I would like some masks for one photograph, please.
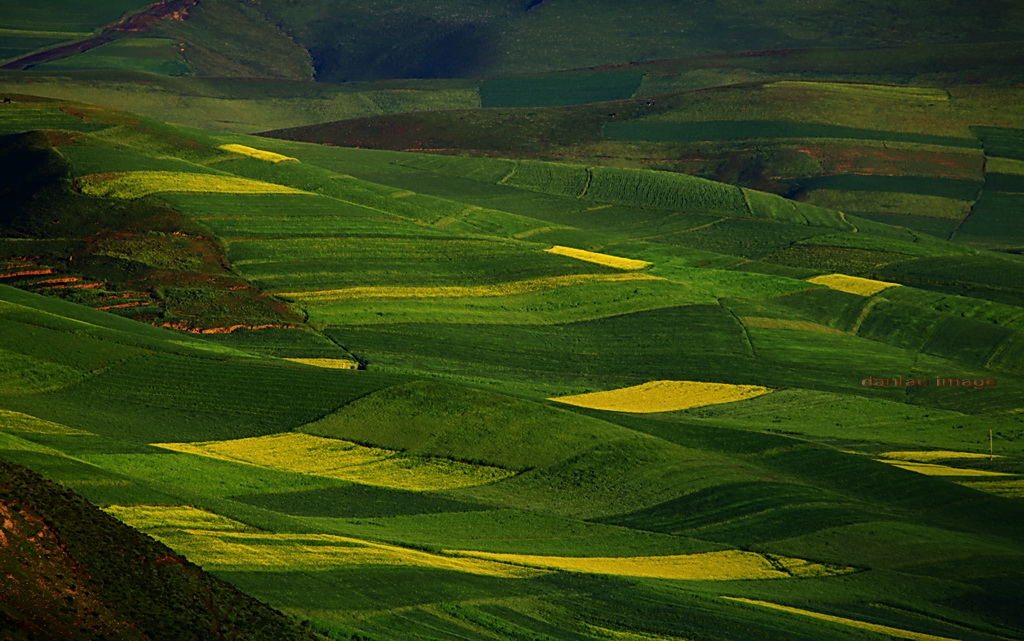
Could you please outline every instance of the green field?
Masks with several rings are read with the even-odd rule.
[[[660,122],[642,123],[610,123],[605,126],[604,133],[609,140],[621,140],[677,141],[681,142],[696,141],[755,139],[762,138],[783,138],[814,139],[823,138],[902,142],[959,147],[979,147],[980,143],[970,138],[964,138],[861,129],[824,124],[778,121],[730,120],[693,123]]]
[[[1020,637],[1024,566],[1024,266],[1016,220],[1021,191],[1017,10],[994,6],[984,38],[976,11],[897,7],[839,30],[814,19],[856,15],[850,7],[803,7],[784,17],[765,4],[613,6],[610,2],[397,3],[329,7],[317,1],[248,5],[212,0],[101,47],[0,76],[0,86],[75,94],[75,101],[16,95],[0,109],[0,287],[0,459],[40,473],[285,615],[318,641],[636,641],[905,638],[932,641],[1004,641]],[[170,568],[111,534],[82,551],[95,523],[85,520],[67,549],[90,558],[145,559],[154,576]],[[53,30],[93,31],[121,16],[109,5],[76,9]],[[256,610],[215,611],[199,586],[178,608],[225,626]],[[20,592],[0,595],[0,629],[29,629]],[[63,586],[54,570],[0,564],[22,586]],[[29,519],[3,477],[0,510],[32,536]],[[40,31],[41,14],[22,7],[0,27]],[[240,133],[313,123],[321,126],[257,137]],[[93,604],[73,595],[58,620]],[[244,54],[266,41],[260,60]]]
[[[621,74],[561,75],[548,77],[502,78],[481,81],[479,88],[482,107],[543,107],[615,101],[630,98],[638,88],[643,78],[642,73],[619,73]]]

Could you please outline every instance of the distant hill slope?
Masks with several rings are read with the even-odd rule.
[[[742,2],[680,3],[667,0],[647,0],[627,4],[605,0],[570,0],[478,2],[459,0],[439,3],[390,0],[367,5],[309,0],[294,2],[266,0],[257,7],[311,52],[318,79],[332,81],[405,77],[415,78],[502,75],[711,54],[813,46],[872,46],[1017,40],[1024,31],[1024,15],[1018,3],[1004,1],[987,5],[984,13],[976,12],[957,2],[902,2],[898,6],[872,0],[850,4],[810,4],[793,0],[780,0],[754,5]]]
[[[1024,247],[1024,231],[1012,213],[1024,203],[1020,145],[1024,138],[1024,115],[1020,113],[1021,89],[1012,86],[979,88],[972,86],[914,87],[877,84],[798,81],[749,82],[726,87],[666,93],[675,79],[652,68],[645,76],[636,97],[588,105],[542,106],[572,93],[579,79],[571,75],[491,81],[508,91],[480,109],[441,110],[376,116],[268,132],[266,136],[343,146],[466,155],[527,158],[680,172],[766,191],[982,248],[1016,251]]]
[[[114,519],[74,493],[18,465],[0,459],[0,514],[4,522],[0,544],[0,571],[3,575],[0,593],[0,634],[11,641],[65,641],[95,639],[153,641],[188,639],[233,639],[253,641],[311,641],[322,638],[258,601],[206,573],[164,545]]]
[[[50,0],[7,14],[0,23],[11,43],[0,51],[11,69],[35,65],[42,69],[130,69],[171,75],[240,76],[308,79],[313,72],[319,81],[340,82],[394,78],[459,78],[534,73],[673,58],[812,47],[874,47],[1001,42],[1021,39],[1024,32],[1024,10],[1012,0],[989,2],[982,13],[951,0],[937,3],[918,0],[894,5],[875,0],[843,4],[775,0],[754,6],[740,2],[688,3],[654,0],[628,4],[606,0],[489,1],[451,0],[442,3],[390,0],[369,5],[353,2],[265,0],[254,4],[228,0],[176,1],[149,5],[126,1],[71,8]]]

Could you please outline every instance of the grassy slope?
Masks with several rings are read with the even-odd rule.
[[[297,3],[264,2],[260,9],[311,51],[320,78],[328,80],[386,77],[462,77],[545,71],[669,58],[814,45],[841,46],[975,42],[1010,40],[1021,30],[1019,9],[1010,3],[996,4],[985,18],[966,13],[948,3],[939,8],[918,3],[905,4],[890,13],[882,12],[874,1],[843,9],[830,6],[812,8],[783,1],[758,9],[737,3],[707,7],[699,5],[680,7],[674,3],[651,0],[635,11],[606,0],[540,3],[535,5],[511,0],[499,3],[451,2],[440,4],[387,2],[370,8],[349,5],[340,14],[321,0],[307,0]],[[460,54],[457,62],[448,54],[457,48]],[[950,29],[948,20],[957,23],[957,30]],[[391,39],[380,38],[385,29]],[[339,41],[337,33],[348,35]]]
[[[425,112],[365,118],[271,132],[272,136],[358,147],[579,161],[595,165],[653,168],[691,174],[775,193],[981,247],[1011,249],[1020,244],[1011,214],[1019,196],[1012,181],[1000,183],[1001,175],[986,167],[1006,154],[980,140],[973,125],[985,125],[1010,135],[1021,127],[1018,90],[1010,87],[946,87],[934,89],[826,82],[760,82],[681,93],[660,93],[673,87],[659,83],[657,70],[645,75],[645,98],[574,107],[544,107],[545,101],[572,86],[567,76],[561,89],[536,85],[532,90],[538,107]],[[795,251],[776,260],[792,264],[801,259]]]
[[[389,388],[348,406],[339,414],[305,429],[429,454],[536,468],[509,481],[448,494],[476,505],[474,513],[453,505],[427,506],[425,497],[346,492],[349,518],[330,508],[346,485],[320,478],[278,474],[239,464],[228,464],[131,445],[83,416],[60,416],[64,426],[109,434],[72,433],[58,424],[6,413],[3,457],[31,466],[76,487],[101,504],[193,504],[264,530],[261,536],[300,566],[305,553],[289,545],[291,533],[336,533],[364,541],[381,537],[409,545],[531,553],[590,555],[690,553],[738,544],[768,553],[825,559],[836,564],[852,563],[862,571],[846,579],[802,579],[787,587],[777,581],[679,585],[570,576],[528,579],[501,579],[392,563],[376,569],[350,564],[317,573],[318,584],[363,591],[365,600],[311,598],[307,576],[281,569],[256,571],[212,560],[208,545],[151,524],[151,533],[196,555],[220,575],[279,606],[305,613],[317,608],[321,630],[369,630],[389,636],[415,630],[447,600],[485,595],[501,608],[481,620],[470,605],[458,610],[451,633],[472,635],[475,624],[500,634],[510,626],[542,627],[553,638],[574,638],[609,600],[619,604],[597,619],[614,630],[644,629],[662,634],[707,633],[741,614],[721,601],[706,601],[706,592],[776,600],[782,587],[788,602],[915,630],[951,634],[950,618],[975,629],[967,638],[987,639],[1013,624],[998,608],[970,605],[951,610],[942,600],[969,593],[1003,576],[1001,570],[978,571],[993,559],[1010,568],[1019,562],[1011,527],[1016,504],[852,455],[778,436],[749,435],[721,428],[612,417],[586,417],[492,394],[422,383]],[[808,637],[821,633],[812,622],[755,617],[723,638]],[[520,443],[514,453],[503,447],[489,453],[471,444],[505,423],[504,416],[521,422],[508,428]],[[711,610],[698,628],[672,616],[651,629],[645,611],[658,602],[685,612]],[[27,309],[66,311],[88,322],[105,315],[10,292]],[[113,319],[99,346],[143,341],[134,323]],[[867,595],[918,614],[894,617],[855,605]],[[53,392],[40,395],[34,414],[46,407],[82,408],[82,403]],[[204,438],[224,438],[224,417],[193,418]],[[164,410],[148,408],[167,428],[146,438],[187,437]],[[414,606],[420,617],[396,619],[385,611],[393,606]],[[976,572],[950,584],[951,569],[970,561]],[[151,347],[171,347],[164,330],[147,330]],[[922,551],[928,545],[933,564],[920,568],[908,562]],[[110,373],[94,377],[93,390],[117,386]],[[363,421],[345,422],[346,416],[374,417],[385,428],[372,430]],[[266,411],[277,404],[273,399],[253,397],[247,405]],[[578,512],[606,515],[603,526],[578,520]],[[335,613],[362,611],[344,625],[332,623]],[[375,581],[402,582],[402,594],[376,586]],[[932,586],[912,598],[900,592],[908,585]],[[662,511],[689,516],[685,524],[658,516]],[[908,550],[896,556],[885,550],[897,540]],[[449,432],[447,438],[433,429],[439,419]],[[556,416],[562,428],[544,430]],[[231,540],[230,530],[216,530],[224,541]],[[629,615],[626,604],[646,605]],[[14,405],[25,410],[28,395]],[[402,424],[423,430],[393,429]]]
[[[1012,636],[1019,623],[1011,597],[980,599],[980,593],[1019,594],[1018,503],[872,460],[864,455],[916,445],[978,451],[988,416],[999,422],[1007,472],[1017,473],[1020,438],[1017,327],[1019,296],[1001,304],[901,287],[867,298],[800,281],[818,272],[753,261],[798,239],[844,236],[898,250],[902,261],[927,267],[930,260],[995,261],[1012,277],[1011,261],[812,207],[699,180],[637,171],[594,171],[566,165],[447,158],[328,148],[165,127],[74,109],[21,111],[17,126],[78,128],[77,140],[59,139],[73,177],[139,168],[140,158],[205,175],[239,176],[307,190],[302,207],[284,207],[280,196],[156,195],[136,202],[159,207],[164,201],[216,230],[237,273],[291,298],[328,291],[306,304],[312,323],[370,362],[368,372],[327,371],[259,357],[74,305],[4,288],[4,456],[74,486],[102,505],[191,505],[235,520],[201,528],[138,523],[251,593],[309,618],[338,639],[355,632],[388,638],[581,637],[642,632],[666,637],[757,638],[858,638],[857,630],[720,600],[721,595],[760,599],[952,638],[987,639]],[[905,411],[911,419],[887,431],[869,424],[843,438],[780,402],[775,415],[790,432],[859,449],[863,455],[766,432],[781,424],[744,420],[754,399],[711,412],[643,418],[556,409],[541,400],[552,393],[605,389],[656,378],[687,378],[790,387],[813,398],[843,395],[835,416]],[[168,451],[151,443],[237,439],[290,430],[400,451],[395,462],[414,473],[423,460],[504,467],[518,474],[494,483],[437,493],[352,483],[337,478]],[[600,556],[693,553],[734,547],[855,567],[856,573],[830,577],[712,582],[619,578],[565,572],[513,579],[458,564],[440,550]],[[575,285],[523,292],[499,309],[507,294],[404,301],[394,295],[413,287],[491,288],[513,282],[622,274],[622,270],[543,252],[556,243],[652,261],[644,273],[665,281],[621,281],[579,292]],[[985,389],[864,389],[861,377],[910,373],[999,378],[999,386]],[[227,141],[269,149],[300,160],[273,164],[218,151]],[[527,304],[537,315],[493,322]],[[468,380],[518,397],[461,387]],[[392,287],[389,296],[352,287]],[[255,546],[255,557],[240,555],[240,544]],[[826,271],[850,269],[849,256]]]

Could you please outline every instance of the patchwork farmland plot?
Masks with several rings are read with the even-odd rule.
[[[0,456],[54,477],[218,576],[303,620],[326,638],[487,639],[851,638],[894,631],[973,641],[1015,638],[1021,567],[1019,481],[1024,433],[1020,404],[1023,313],[1017,259],[751,188],[639,168],[341,149],[138,122],[89,135],[89,120],[34,105],[24,122],[77,123],[77,134],[43,136],[67,167],[58,177],[96,207],[153,207],[174,220],[139,241],[89,230],[89,251],[46,264],[51,273],[9,277],[67,278],[80,265],[119,296],[105,270],[124,261],[154,269],[167,305],[145,324],[64,301],[0,286]],[[155,251],[157,237],[205,239],[237,288],[280,311],[275,323],[236,319],[210,327],[183,323],[187,308],[217,306],[208,274],[188,270],[189,251]],[[928,150],[922,166],[958,155],[970,158],[934,180],[972,189],[980,144],[969,129],[865,129],[838,118],[817,140],[889,141]],[[55,235],[32,237],[27,223],[0,243],[7,272],[32,271]],[[872,104],[941,102],[941,91],[798,86],[767,91],[854,93]],[[931,381],[930,385],[864,385],[866,378]],[[986,188],[1015,189],[1015,178],[996,178]],[[990,428],[998,459],[986,459]]]
[[[681,410],[708,405],[733,402],[768,393],[772,390],[758,386],[733,385],[687,381],[654,381],[630,388],[550,399],[567,404],[595,409],[644,413]]]

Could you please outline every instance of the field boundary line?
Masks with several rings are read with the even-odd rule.
[[[993,363],[1002,353],[1008,349],[1010,344],[1016,336],[1012,335],[1007,337],[994,347],[987,356],[982,367],[994,369],[996,367]],[[1015,330],[1015,334],[1019,334],[1019,331]]]
[[[594,176],[592,167],[585,167],[586,175],[586,180],[584,185],[580,193],[575,197],[578,199],[584,199],[587,195],[592,184]]]
[[[740,327],[749,349],[751,357],[758,358],[758,354],[751,339],[747,326],[745,325],[737,314],[727,306],[723,304],[721,298],[718,301],[719,306],[729,313],[729,314]]]
[[[512,167],[508,174],[495,183],[501,185],[505,185],[518,173],[519,163],[515,162]]]
[[[849,333],[856,336],[859,332],[860,328],[873,308],[875,306],[883,302],[888,302],[888,299],[878,296],[873,296],[868,299],[850,328]]]

